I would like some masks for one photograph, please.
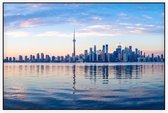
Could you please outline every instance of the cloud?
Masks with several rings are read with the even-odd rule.
[[[93,26],[88,26],[84,28],[80,29],[77,31],[76,32],[76,36],[79,37],[90,37],[88,36],[97,37],[109,37],[119,35],[118,32],[115,31],[118,29],[114,29],[112,26],[108,25],[91,25]],[[35,37],[50,38],[54,37],[57,38],[57,37],[60,38],[72,38],[73,34],[72,32],[68,32],[52,31],[46,31],[48,32],[39,33],[35,35]]]
[[[113,10],[112,6],[108,5],[92,4],[92,7],[87,4],[79,5],[75,6],[75,4],[19,4],[11,5],[13,4],[8,4],[6,5],[5,6],[5,12],[4,21],[5,29],[11,30],[15,29],[30,28],[39,27],[51,26],[55,26],[63,24],[67,24],[69,26],[88,26],[87,28],[83,28],[80,32],[82,33],[86,32],[90,33],[91,29],[95,34],[95,32],[99,34],[98,32],[103,33],[112,34],[110,33],[116,34],[126,32],[129,30],[135,29],[144,31],[142,32],[158,33],[162,33],[163,29],[164,26],[162,25],[163,19],[161,21],[161,18],[157,18],[157,20],[151,18],[154,18],[158,15],[152,15],[152,17],[147,14],[142,10],[136,10],[138,5],[136,6],[132,6],[135,10],[132,14],[126,10],[126,7],[122,7],[118,9]],[[159,15],[163,12],[159,11]],[[148,22],[147,19],[152,19]],[[147,8],[149,7],[144,6]],[[151,6],[149,9],[152,8]],[[140,14],[136,13],[139,12]],[[159,25],[155,24],[158,23]],[[161,27],[156,27],[159,26]]]
[[[79,31],[79,32],[81,36],[84,35],[101,36],[106,36],[111,37],[119,35],[132,34],[137,34],[154,33],[163,32],[162,28],[160,28],[161,26],[160,27],[155,25],[150,24],[148,25],[138,24],[140,23],[133,24],[125,23],[121,23],[118,25],[110,25],[104,24],[94,25],[88,26]]]
[[[140,34],[144,33],[143,32],[143,30],[139,29],[133,29],[135,30],[130,30],[129,33]]]
[[[5,37],[9,38],[14,37],[15,38],[26,37],[30,35],[28,32],[20,31],[8,31],[4,33]]]
[[[95,30],[100,31],[104,30],[102,31],[107,30],[108,30],[112,29],[112,25],[90,25],[92,26],[88,26],[81,31],[90,31]]]
[[[145,25],[143,26],[150,27],[155,27],[155,25],[149,24],[150,25]]]
[[[130,29],[134,29],[136,28],[132,26],[128,26],[125,28]]]
[[[107,37],[111,36],[115,36],[121,34],[117,31],[120,30],[116,28],[111,25],[107,25],[106,24],[102,25],[94,25],[88,26],[80,30],[79,33],[80,36],[109,36]]]
[[[147,15],[141,15],[145,18],[148,19],[152,19],[152,17]]]
[[[129,16],[125,13],[119,13],[118,16],[123,17]]]
[[[44,6],[44,4],[32,4],[31,7],[34,8],[38,8]]]
[[[85,16],[90,15],[88,13],[84,12],[82,12],[81,15]]]
[[[133,24],[127,23],[118,23],[121,25],[128,26]]]
[[[30,27],[34,27],[42,25],[40,23],[40,19],[38,18],[31,18],[33,19],[29,19],[21,22],[19,26],[19,27],[23,28]]]
[[[131,20],[130,16],[127,15],[129,14],[124,13],[120,13],[118,14],[117,15],[117,16],[119,20],[120,21],[127,20]]]
[[[61,32],[55,31],[48,31],[46,32],[41,33],[37,34],[36,33],[36,37],[40,37],[49,38],[53,37],[57,38],[58,36],[58,38],[67,37],[65,38],[70,37],[72,37],[72,33]]]
[[[138,23],[134,24],[134,25],[139,27],[140,26],[142,25]]]
[[[93,20],[100,21],[103,19],[101,17],[97,16],[93,16],[91,17]]]

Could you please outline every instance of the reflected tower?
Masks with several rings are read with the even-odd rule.
[[[76,82],[76,74],[75,73],[76,69],[74,68],[76,68],[74,64],[72,68],[73,70],[73,88],[72,86],[73,90],[73,94],[75,94],[76,88],[75,86]]]

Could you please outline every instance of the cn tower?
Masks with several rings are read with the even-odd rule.
[[[75,61],[76,52],[75,43],[76,42],[75,37],[75,30],[74,28],[73,40],[73,60]]]

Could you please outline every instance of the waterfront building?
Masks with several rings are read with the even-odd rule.
[[[45,60],[44,57],[44,53],[41,53],[41,61],[43,62]]]
[[[37,59],[36,59],[38,63],[40,60],[40,55],[41,54],[37,53]]]
[[[90,48],[89,57],[89,62],[92,62],[92,48]]]
[[[22,62],[23,60],[23,59],[22,55],[19,55],[19,61]]]
[[[105,62],[105,45],[103,45],[102,52],[102,61]]]

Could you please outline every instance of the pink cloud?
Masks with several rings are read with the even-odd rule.
[[[40,19],[38,18],[31,18],[33,19],[29,19],[24,21],[20,23],[19,27],[25,28],[28,27],[35,27],[41,25],[40,23]]]
[[[13,37],[18,38],[22,37],[26,37],[30,35],[28,32],[18,31],[7,31],[6,33],[5,31],[5,36],[6,38]]]

